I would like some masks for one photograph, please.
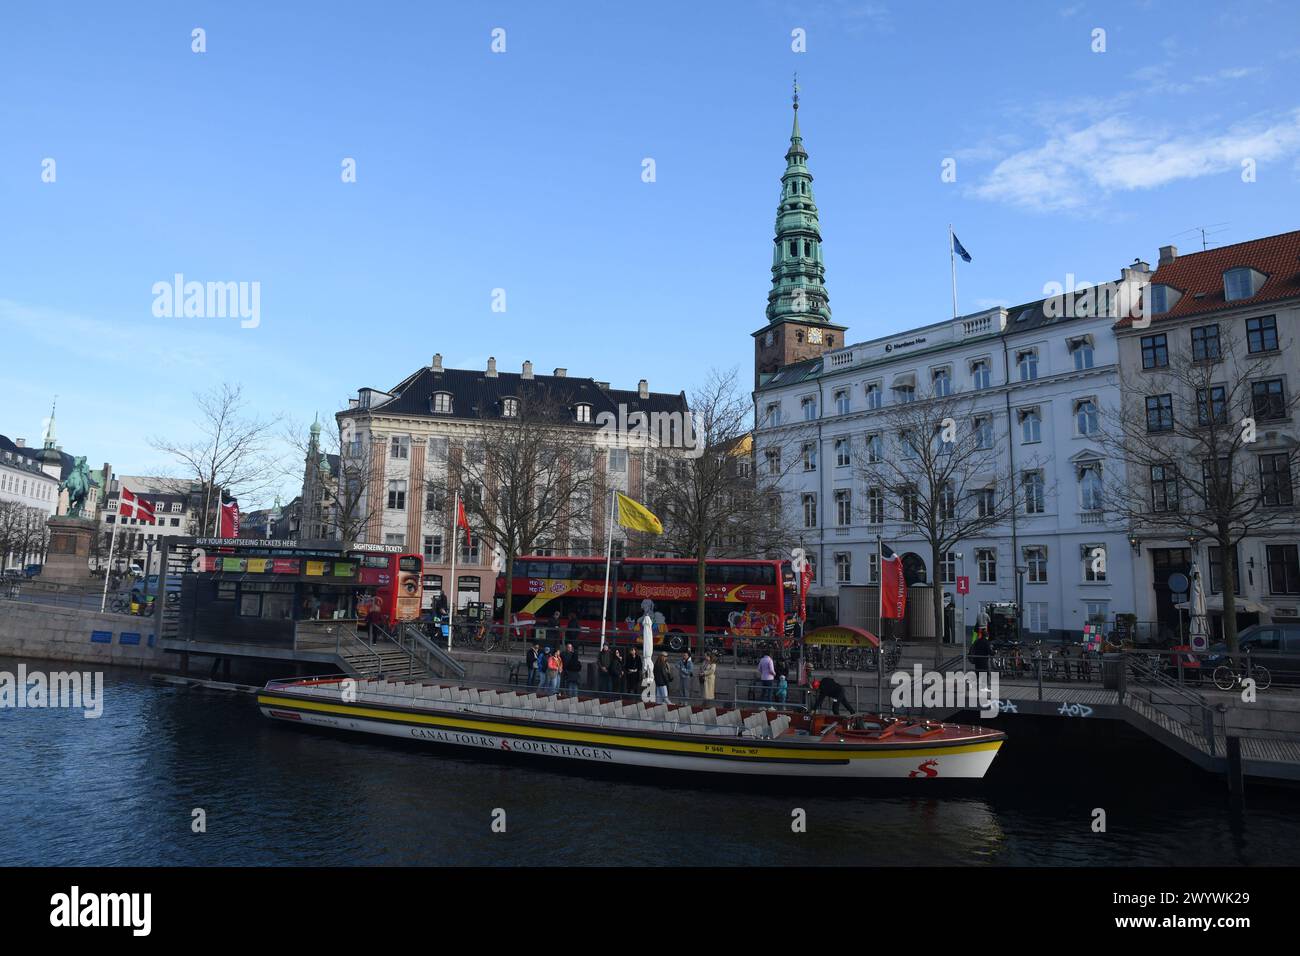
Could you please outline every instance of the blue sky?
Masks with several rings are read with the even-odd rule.
[[[952,312],[946,230],[950,221],[975,261],[958,264],[961,311],[1028,300],[1068,274],[1100,282],[1166,243],[1199,249],[1192,227],[1212,226],[1211,242],[1228,243],[1300,228],[1300,13],[1292,2],[1005,3],[763,3],[227,3],[9,4],[0,13],[0,386],[0,433],[37,441],[54,392],[63,448],[137,475],[165,469],[148,436],[185,437],[194,390],[238,381],[265,415],[301,423],[335,411],[358,386],[389,387],[437,351],[454,367],[561,366],[629,388],[644,376],[655,390],[688,391],[715,367],[738,367],[745,381],[769,286],[772,228],[789,129],[791,72],[800,72],[802,127],[821,216],[831,309],[855,341],[942,319]],[[155,318],[153,285],[178,273],[193,281],[260,282],[260,325],[242,329],[236,319]],[[206,30],[207,53],[191,52],[192,28]],[[341,182],[341,162],[356,159],[357,183]],[[956,159],[957,182],[941,182],[943,159]],[[492,29],[505,29],[506,53],[491,52]],[[792,52],[792,30],[805,29],[807,53]],[[1255,159],[1255,182],[1242,182],[1241,159]],[[641,181],[644,158],[656,161],[656,182]],[[495,288],[506,290],[506,312],[491,311]],[[44,159],[55,159],[56,181],[41,182]],[[1094,29],[1105,29],[1105,52],[1092,52]]]

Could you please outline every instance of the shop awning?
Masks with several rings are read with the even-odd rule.
[[[875,635],[864,629],[848,626],[837,625],[818,628],[804,635],[804,643],[809,645],[832,646],[864,646],[879,647],[880,641]]]
[[[1237,597],[1235,603],[1235,609],[1237,613],[1271,614],[1271,609],[1261,603],[1242,597]],[[1207,595],[1206,604],[1206,610],[1212,612],[1223,613],[1223,595]],[[1190,601],[1186,601],[1175,605],[1178,610],[1190,610]]]

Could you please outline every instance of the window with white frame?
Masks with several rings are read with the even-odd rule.
[[[908,485],[902,488],[900,492],[900,498],[903,520],[907,522],[915,523],[920,520],[920,502],[916,487]]]
[[[781,411],[779,403],[773,402],[766,405],[766,423],[768,427],[773,427],[781,424]]]
[[[834,440],[835,461],[836,467],[846,467],[851,464],[850,451],[850,440],[846,437],[841,437]]]
[[[1021,381],[1030,381],[1038,379],[1038,354],[1036,349],[1026,349],[1018,352],[1016,358],[1016,362],[1019,375]]]
[[[882,397],[881,383],[877,382],[872,382],[865,385],[865,391],[867,408],[871,410],[879,409],[881,407]]]
[[[834,399],[837,415],[844,415],[850,413],[850,391],[845,387],[844,389],[837,389],[834,393]]]
[[[971,362],[970,366],[973,388],[977,390],[989,389],[990,385],[990,362],[986,359],[978,359]]]
[[[1045,514],[1045,478],[1042,470],[1035,470],[1028,470],[1022,473],[1022,486],[1025,502],[1025,514]]]
[[[996,506],[996,488],[991,486],[989,487],[979,488],[974,491],[977,513],[979,517],[989,517],[993,516]]]
[[[1082,462],[1078,467],[1078,477],[1080,492],[1080,504],[1083,511],[1101,511],[1104,505],[1102,471],[1101,462],[1097,461]]]
[[[873,550],[868,557],[868,584],[879,584],[879,556],[877,552]]]
[[[950,584],[955,582],[957,565],[956,552],[950,551],[946,551],[941,554],[939,569],[939,582],[945,584]]]
[[[805,421],[812,421],[817,419],[817,398],[814,396],[805,396],[801,401],[802,416]]]
[[[1108,625],[1110,617],[1109,608],[1110,601],[1089,600],[1084,602],[1085,623],[1103,626]]]
[[[1043,546],[1030,546],[1023,549],[1023,558],[1027,568],[1026,581],[1031,584],[1037,584],[1048,583],[1048,571],[1047,548]]]
[[[852,557],[850,553],[846,552],[836,552],[835,558],[837,583],[847,584],[852,582]]]
[[[981,548],[975,550],[978,578],[979,583],[985,584],[996,583],[997,579],[997,566],[996,549]]]
[[[1075,371],[1083,371],[1094,367],[1094,350],[1092,338],[1088,336],[1081,336],[1068,340],[1067,344],[1073,360]]]
[[[803,470],[806,472],[812,472],[817,470],[817,444],[814,442],[807,442],[802,444],[802,454]]]
[[[517,418],[519,413],[519,403],[517,398],[504,398],[502,401],[502,416],[508,418]]]
[[[470,533],[468,539],[468,543],[458,535],[457,538],[460,549],[461,564],[478,564],[480,559],[481,546],[482,542],[478,535]]]
[[[1041,634],[1047,633],[1049,629],[1048,620],[1049,603],[1045,602],[1025,602],[1025,626],[1030,633]]]
[[[951,382],[951,369],[947,367],[940,367],[932,370],[931,376],[932,380],[932,393],[934,397],[946,397],[950,395],[952,391]]]
[[[392,436],[390,443],[390,458],[395,459],[409,459],[409,449],[410,437],[406,435]]]
[[[869,488],[867,493],[868,515],[870,524],[876,525],[883,524],[885,519],[885,500],[883,490],[877,487]]]
[[[610,448],[608,451],[608,469],[610,473],[626,473],[628,464],[628,449],[624,448]]]
[[[592,408],[591,404],[581,403],[575,406],[575,421],[582,423],[588,423],[592,421]]]
[[[899,449],[901,457],[909,460],[918,458],[919,454],[919,450],[916,446],[914,438],[910,430],[905,430],[899,433]]]
[[[813,528],[817,527],[817,497],[815,493],[803,493],[802,498],[804,528]]]
[[[401,533],[386,533],[384,536],[384,544],[388,545],[403,546],[405,545],[405,535]]]
[[[1022,444],[1035,443],[1041,441],[1041,413],[1038,407],[1034,407],[1019,410],[1019,415],[1022,431]]]
[[[1092,398],[1086,398],[1075,401],[1074,406],[1077,434],[1081,436],[1093,436],[1099,431],[1099,413],[1097,403]]]
[[[447,392],[437,392],[433,394],[432,407],[433,412],[441,414],[450,414],[453,410],[452,395]]]
[[[441,533],[432,535],[425,535],[423,538],[423,554],[426,563],[439,563],[442,561],[443,541]]]
[[[992,450],[994,442],[993,425],[992,417],[988,415],[976,416],[973,422],[973,429],[975,436],[977,450]]]
[[[850,489],[837,489],[834,494],[836,509],[836,525],[842,527],[849,527],[852,523],[852,493]]]
[[[883,459],[883,442],[880,434],[876,433],[871,433],[866,436],[866,455],[868,463],[880,463]]]
[[[956,516],[956,494],[954,484],[950,481],[942,484],[938,490],[935,502],[936,506],[937,516],[940,521],[953,521]]]
[[[769,448],[765,450],[765,455],[768,466],[768,473],[771,475],[781,475],[781,451],[779,447],[775,448]]]
[[[387,507],[391,510],[405,510],[405,506],[407,483],[405,480],[393,480],[388,482],[388,492]]]
[[[1094,543],[1081,545],[1081,557],[1083,568],[1083,580],[1087,583],[1104,583],[1107,579],[1107,555],[1105,543]]]

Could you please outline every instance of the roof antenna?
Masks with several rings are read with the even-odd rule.
[[[1172,237],[1177,238],[1187,235],[1199,234],[1202,244],[1202,251],[1207,251],[1211,245],[1219,245],[1220,243],[1211,241],[1209,237],[1222,234],[1228,231],[1226,227],[1230,225],[1229,221],[1205,226],[1193,227]]]

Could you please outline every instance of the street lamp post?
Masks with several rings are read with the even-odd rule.
[[[1015,569],[1017,577],[1017,594],[1016,639],[1017,643],[1021,643],[1023,636],[1023,590],[1024,576],[1028,570],[1027,566],[1017,565]]]
[[[958,629],[958,636],[962,649],[962,670],[965,671],[967,667],[967,649],[965,607],[965,593],[959,595],[960,613],[960,625]],[[962,552],[956,552],[955,556],[958,562],[958,579],[964,578],[964,560]]]

